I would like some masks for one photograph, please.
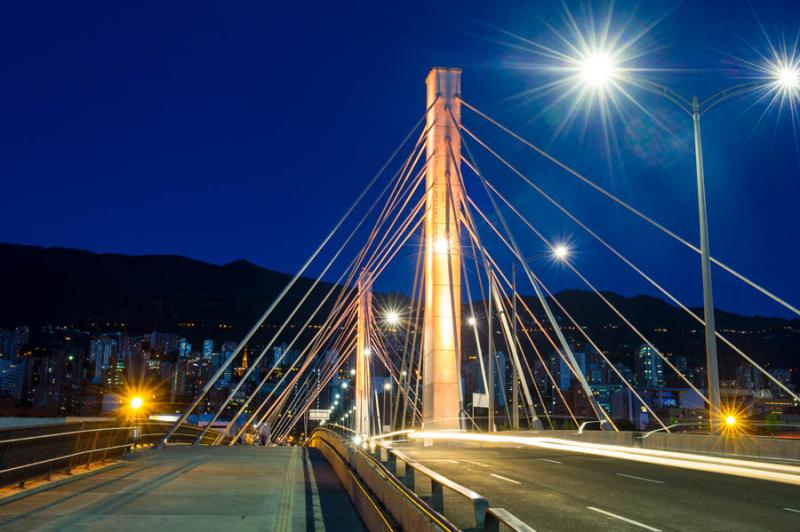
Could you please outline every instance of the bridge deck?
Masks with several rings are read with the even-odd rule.
[[[226,447],[197,447],[179,446],[156,452],[147,452],[133,458],[128,465],[67,483],[0,506],[0,530],[92,530],[137,531],[176,530],[207,531],[306,530],[362,530],[363,525],[336,477],[323,457],[315,451],[300,448]]]
[[[504,507],[537,530],[690,531],[707,531],[800,530],[800,490],[798,486],[628,461],[614,458],[535,448],[438,446],[424,447],[418,444],[401,444],[395,446],[413,459],[488,498],[492,505]]]

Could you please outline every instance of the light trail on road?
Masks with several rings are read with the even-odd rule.
[[[408,434],[410,439],[423,440],[456,441],[470,443],[514,444],[566,452],[571,452],[680,468],[791,484],[800,486],[800,467],[787,465],[724,458],[694,454],[579,442],[563,439],[542,437],[422,431]]]

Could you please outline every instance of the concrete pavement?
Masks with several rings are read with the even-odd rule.
[[[364,530],[361,521],[327,462],[314,449],[292,448],[174,446],[158,452],[149,451],[133,457],[128,465],[74,481],[0,506],[0,531],[52,530],[153,531],[162,530],[211,531]]]
[[[428,447],[410,443],[394,445],[413,459],[488,498],[492,506],[504,507],[538,531],[611,530],[651,531],[662,530],[734,531],[771,530],[781,531],[800,530],[800,487],[777,483],[582,454],[535,448],[491,447],[478,448],[453,444]]]

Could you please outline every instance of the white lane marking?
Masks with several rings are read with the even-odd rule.
[[[800,513],[800,510],[786,507],[782,509],[783,510],[796,513]]]
[[[638,480],[648,482],[660,484],[664,484],[666,482],[657,480],[630,475],[618,473],[615,475],[619,476]]]
[[[538,460],[556,464],[562,464],[562,462],[555,460],[540,458]]]
[[[490,472],[490,476],[509,482],[516,484],[521,484],[521,482],[512,479],[499,475]]]
[[[462,461],[469,464],[478,466],[486,468],[491,467],[487,465],[476,461],[462,459]]]
[[[585,507],[591,510],[620,520],[639,527],[643,528],[652,532],[661,532],[661,530],[631,519],[615,514],[611,512],[594,507],[590,506]]]

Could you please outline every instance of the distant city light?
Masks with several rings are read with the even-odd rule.
[[[474,327],[477,325],[477,321],[475,317],[473,316],[471,316],[467,318],[467,322],[469,326]]]
[[[341,385],[343,389],[347,389],[348,388],[348,384],[347,382],[343,382],[342,385]]]
[[[370,356],[371,354],[372,353],[370,348],[365,348],[363,352],[363,355],[366,356]]]
[[[392,389],[392,384],[388,382],[384,384],[384,390],[388,390],[387,391]]]

